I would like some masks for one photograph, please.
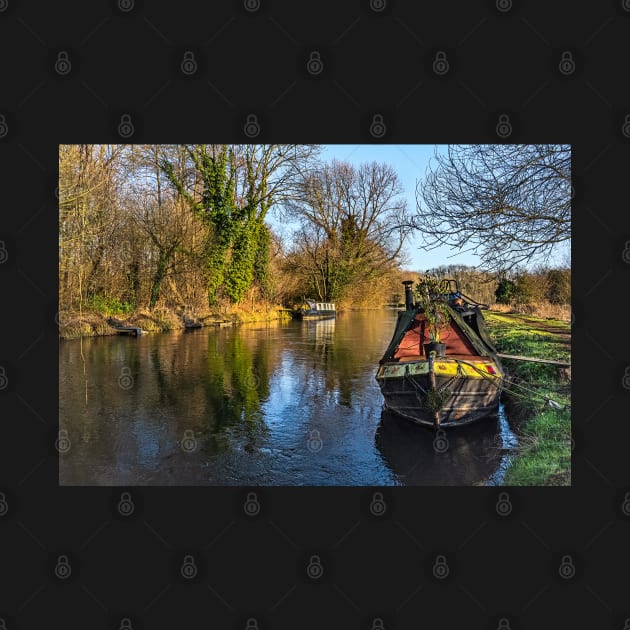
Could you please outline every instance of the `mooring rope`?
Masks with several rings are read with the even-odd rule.
[[[454,359],[457,363],[457,372],[449,379],[434,391],[439,393],[443,392],[457,379],[465,377],[462,365],[467,365],[477,372],[482,378],[490,382],[493,386],[497,387],[500,391],[504,391],[516,398],[523,400],[529,397],[536,397],[547,403],[551,408],[562,410],[570,408],[570,405],[562,405],[551,398],[542,394],[536,390],[519,383],[514,382],[506,378],[500,379],[493,377],[473,363],[460,359]],[[405,374],[404,377],[410,383],[417,393],[422,393],[426,398],[428,391],[424,388],[409,374]]]
[[[527,398],[527,395],[539,397],[555,409],[566,409],[567,407],[533,389],[505,378],[499,384],[495,383],[497,379],[493,379],[475,365],[464,360],[456,359],[458,363],[463,363],[469,366],[479,373],[483,378],[492,382],[495,386],[500,387],[505,391],[515,397],[523,399]],[[526,393],[519,392],[512,388],[519,388]]]

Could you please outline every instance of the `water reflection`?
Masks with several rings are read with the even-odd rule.
[[[472,484],[488,478],[498,467],[498,460],[487,459],[498,427],[473,428],[466,434],[447,433],[452,446],[446,454],[438,456],[432,448],[432,434],[401,419],[382,416],[382,397],[374,377],[378,361],[389,341],[397,313],[387,310],[339,314],[336,320],[275,322],[268,325],[247,325],[236,328],[204,329],[139,337],[108,337],[83,341],[84,366],[79,341],[60,342],[60,428],[67,430],[73,447],[60,457],[60,483],[68,485],[196,485],[321,485]]]
[[[496,485],[500,480],[499,476],[493,477],[507,458],[506,440],[502,436],[504,431],[511,433],[507,423],[503,427],[499,418],[490,418],[471,425],[442,432],[438,437],[431,429],[415,424],[385,410],[375,436],[376,445],[383,458],[396,474],[401,484],[408,485],[490,485]]]

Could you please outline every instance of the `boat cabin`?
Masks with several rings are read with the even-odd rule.
[[[295,313],[296,317],[304,319],[307,318],[319,318],[336,317],[336,307],[334,303],[325,302],[321,302],[313,300],[304,300],[303,304]]]

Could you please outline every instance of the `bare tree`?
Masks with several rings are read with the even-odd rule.
[[[478,254],[482,261],[482,267],[490,271],[505,271],[518,265],[533,262],[546,262],[557,247],[571,239],[571,154],[569,145],[449,145],[445,154],[436,152],[436,162],[416,188],[417,213],[411,225],[420,232],[426,248],[445,246]]]
[[[296,237],[293,260],[311,279],[311,285],[321,299],[331,300],[343,297],[350,287],[366,286],[381,274],[396,266],[400,261],[402,248],[409,230],[406,202],[402,196],[402,187],[396,173],[390,166],[374,162],[356,167],[344,162],[332,161],[304,174],[295,196],[285,204],[289,214],[300,222],[301,228]]]
[[[117,196],[120,177],[116,169],[122,149],[114,145],[61,145],[59,149],[59,268],[60,300],[64,307],[75,306],[85,298],[111,289],[111,279],[109,271],[118,222],[117,209]]]
[[[159,145],[138,145],[133,147],[129,170],[130,175],[127,194],[126,205],[129,218],[136,228],[146,236],[142,263],[147,269],[149,280],[148,306],[150,310],[154,309],[160,299],[165,281],[174,276],[176,266],[177,252],[188,253],[193,232],[192,218],[184,207],[184,202],[171,187],[164,185],[160,162],[169,148]],[[169,156],[179,170],[183,168],[181,156],[174,147]],[[178,302],[184,301],[175,285],[171,284]]]

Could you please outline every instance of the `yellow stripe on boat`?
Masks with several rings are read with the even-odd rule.
[[[459,375],[469,378],[498,378],[502,377],[497,365],[493,361],[479,362],[469,362],[450,360],[441,360],[437,359],[434,364],[435,368],[435,372],[437,376],[456,376],[458,373],[458,364],[460,367]],[[421,375],[428,374],[428,363],[425,361],[413,361],[409,362],[401,362],[394,365],[381,365],[377,374],[377,378],[398,378],[408,375]]]

